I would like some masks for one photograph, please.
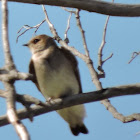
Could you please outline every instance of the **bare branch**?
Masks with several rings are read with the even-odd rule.
[[[77,20],[78,26],[80,30],[82,35],[82,39],[84,44],[85,51],[88,59],[85,60],[87,61],[84,60],[86,63],[89,69],[92,79],[93,82],[98,90],[101,90],[102,88],[102,86],[99,80],[99,78],[100,78],[95,69],[93,65],[93,63],[91,59],[90,60],[89,52],[87,46],[85,37],[84,32],[82,28],[82,27],[79,16],[78,15],[79,15],[79,11],[77,11],[77,17],[78,17]],[[123,116],[117,115],[115,114],[119,114],[115,108],[113,107],[108,99],[105,100],[101,101],[101,103],[105,105],[106,109],[107,107],[108,109],[112,114],[112,115],[118,119],[122,120],[119,118],[125,117],[122,115]],[[99,54],[100,52],[102,55],[102,51],[104,47],[105,41],[106,31],[109,18],[108,16],[104,30],[103,37],[103,41],[101,46],[99,50]],[[108,60],[108,59],[112,57],[112,54],[110,57],[103,61],[102,61],[102,57],[100,57],[101,59],[100,59],[102,64],[100,65],[102,66],[104,62]],[[100,56],[102,56],[101,54]]]
[[[15,70],[8,71],[4,69],[5,70],[0,70],[0,81],[6,82],[18,80],[33,80],[34,78],[32,74],[19,72]]]
[[[113,54],[111,54],[111,56],[107,58],[107,59],[103,61],[102,57],[103,55],[103,51],[106,41],[106,36],[107,28],[110,16],[107,16],[106,22],[104,28],[102,41],[98,51],[98,66],[99,74],[99,78],[104,78],[105,77],[105,73],[102,67],[103,67],[103,63],[108,60],[108,59],[112,57]]]
[[[32,27],[28,25],[25,25],[19,29],[19,31],[17,33],[20,33],[17,37],[16,42],[18,42],[19,37],[22,36],[24,33],[27,32],[28,30],[33,29],[35,28],[34,35],[42,24],[47,20],[44,19],[42,22],[34,26],[32,26]],[[27,29],[23,31],[23,32],[21,32],[22,31],[22,29]],[[20,32],[21,32],[21,33]]]
[[[138,132],[134,135],[140,135],[140,132]]]
[[[63,7],[61,7],[62,9],[70,13],[74,13],[75,15],[75,10],[74,12],[72,7],[72,10],[68,10],[67,8]]]
[[[30,138],[26,128],[21,122],[18,117],[16,112],[15,103],[15,90],[13,85],[6,82],[7,83],[4,83],[7,95],[6,97],[7,109],[7,117],[10,123],[15,127],[16,131],[19,136],[21,140],[30,140]]]
[[[127,85],[115,87],[105,89],[97,91],[82,94],[78,94],[76,95],[70,96],[61,100],[59,99],[54,100],[55,104],[45,103],[44,104],[46,105],[41,106],[37,105],[31,106],[30,110],[33,115],[36,116],[49,112],[61,109],[67,107],[69,107],[75,105],[92,102],[98,101],[109,98],[120,96],[129,95],[133,95],[140,94],[140,84],[135,84],[133,85]],[[138,120],[139,122],[140,120],[140,114],[133,114],[129,116],[126,116],[126,117],[121,114],[113,114],[114,117],[120,120],[125,123]],[[29,117],[28,113],[29,113],[26,109],[22,109],[22,110],[17,111],[17,113],[20,119],[24,119]],[[6,115],[0,117],[0,126],[3,126],[8,124],[7,116]]]
[[[93,82],[98,90],[101,90],[102,88],[100,81],[99,81],[97,73],[93,65],[93,62],[90,58],[90,57],[87,45],[84,31],[82,27],[79,14],[79,10],[77,10],[75,14],[76,14],[76,16],[77,24],[79,28],[81,33],[84,46],[85,51],[87,58],[88,59],[83,59],[87,65],[89,69],[91,76]]]
[[[46,10],[44,5],[42,5],[43,10],[45,14],[46,21],[48,24],[51,31],[55,38],[56,36],[58,40],[59,42],[59,38],[60,38],[57,33],[54,27],[54,26],[50,21]]]
[[[98,90],[104,89],[102,87],[101,81],[100,83],[99,78],[99,77],[93,65],[93,63],[91,59],[85,55],[82,54],[77,51],[76,49],[69,46],[59,37],[56,31],[56,30],[48,18],[48,16],[46,10],[44,10],[45,8],[43,9],[44,11],[46,16],[46,20],[49,25],[50,29],[52,33],[56,39],[61,45],[65,47],[79,57],[85,61],[89,69],[91,76],[93,82]],[[105,105],[104,106],[118,119],[121,120],[119,115],[115,116],[115,114],[118,114],[117,110],[113,107],[108,99],[104,100],[102,100],[101,103]]]
[[[16,101],[17,101],[23,104],[23,105],[27,104],[25,105],[32,105],[32,104],[44,106],[46,105],[41,101],[36,98],[33,97],[29,95],[23,94],[25,95],[21,95],[17,93],[16,94],[16,99],[15,97]],[[0,97],[6,98],[8,95],[6,91],[2,90],[0,90]]]
[[[10,53],[10,50],[8,36],[8,16],[7,1],[6,0],[2,0],[2,6],[1,4],[2,8],[2,38],[4,51],[5,59],[6,66],[10,69],[16,68],[15,67],[15,66],[13,62],[13,59]]]
[[[109,57],[108,56],[105,60],[104,59],[102,63],[104,63],[111,58],[112,58],[113,54],[112,52]]]
[[[129,62],[127,63],[130,64],[139,54],[140,56],[140,52],[133,52],[133,53]]]
[[[85,36],[85,32],[82,27],[80,19],[80,15],[79,14],[80,10],[78,8],[75,13],[77,23],[77,27],[78,26],[82,36],[83,44],[85,51],[86,56],[89,57],[89,53],[87,45]]]
[[[48,23],[50,30],[54,37],[54,40],[55,38],[58,42],[59,43],[64,47],[70,51],[74,54],[82,59],[86,60],[87,58],[87,57],[78,51],[73,47],[68,46],[68,44],[59,37],[58,33],[57,33],[55,28],[54,27],[54,26],[49,19],[48,16],[47,12],[44,6],[42,6],[43,8],[44,14],[45,12],[46,22]]]
[[[6,98],[7,108],[7,117],[9,121],[14,127],[21,140],[30,140],[29,135],[26,129],[23,124],[19,121],[16,111],[15,102],[15,89],[13,84],[14,80],[12,81],[11,79],[7,79],[7,82],[3,81],[7,94]],[[9,42],[8,35],[8,13],[7,4],[7,0],[2,0],[2,35],[3,45],[5,57],[5,73],[6,71],[10,73],[17,71],[14,69],[16,69],[14,64],[13,59],[10,52]],[[4,72],[4,70],[3,68],[1,72]],[[4,73],[3,75],[5,75]]]
[[[70,22],[72,14],[72,13],[71,11],[68,19],[67,24],[67,25],[64,35],[64,39],[67,44],[69,43],[69,41],[67,35],[70,28]]]
[[[107,2],[99,0],[46,0],[48,1],[42,0],[10,0],[8,1],[18,2],[27,3],[38,4],[51,5],[65,7],[69,7],[76,8],[89,11],[112,16],[120,16],[131,17],[135,17],[140,16],[140,4],[125,4],[115,3]]]
[[[56,30],[48,18],[48,16],[46,11],[45,9],[44,11],[45,7],[43,7],[44,13],[45,11],[46,19],[47,23],[50,24],[49,26],[52,33],[60,44],[65,47],[79,57],[85,61],[89,69],[91,76],[93,82],[98,90],[101,90],[102,88],[101,81],[100,83],[98,75],[97,73],[93,65],[93,64],[92,60],[88,57],[80,53],[74,48],[70,47],[61,39],[60,38],[57,33]],[[109,108],[110,113],[111,112],[113,107],[115,109],[111,104],[109,101],[110,100],[105,99],[107,100],[101,101],[101,103],[105,105],[106,108]],[[107,103],[107,107],[106,105]],[[116,113],[118,113],[117,111]]]

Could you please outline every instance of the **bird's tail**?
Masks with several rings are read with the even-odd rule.
[[[74,126],[70,126],[71,131],[73,134],[73,135],[77,136],[79,133],[88,134],[88,130],[84,124],[79,124],[81,125],[77,125],[73,127]]]

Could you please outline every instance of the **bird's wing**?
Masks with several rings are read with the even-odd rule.
[[[38,84],[35,71],[34,64],[33,60],[31,59],[29,66],[29,73],[32,74],[33,74],[34,78],[32,81],[35,83],[39,91],[40,91],[39,84]]]
[[[70,60],[70,62],[76,77],[78,81],[79,87],[79,93],[82,93],[82,88],[81,84],[80,75],[78,67],[78,63],[74,55],[68,50],[63,47],[60,48],[61,51],[68,60]]]

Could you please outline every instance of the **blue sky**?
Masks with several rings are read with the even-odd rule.
[[[124,124],[118,120],[114,119],[110,112],[107,111],[103,105],[98,102],[86,104],[87,116],[85,120],[85,124],[89,130],[89,134],[87,135],[80,134],[78,137],[73,136],[70,131],[66,122],[55,112],[44,114],[38,117],[35,117],[33,123],[26,119],[22,122],[26,125],[29,132],[32,140],[39,140],[37,139],[46,140],[46,139],[53,140],[59,139],[76,140],[93,140],[91,139],[100,140],[104,139],[107,140],[136,140],[140,139],[140,135],[136,136],[134,135],[140,131],[140,127],[139,122],[135,122]],[[106,39],[106,44],[105,48],[103,52],[103,58],[107,57],[112,53],[114,54],[112,58],[105,63],[103,68],[104,68],[106,74],[106,78],[101,80],[104,88],[114,86],[129,84],[139,83],[140,75],[139,76],[140,66],[140,57],[139,55],[131,64],[127,64],[130,59],[132,52],[136,51],[140,51],[140,38],[139,40],[140,32],[140,18],[111,17],[108,26],[107,34]],[[33,36],[33,30],[29,31],[19,38],[18,44],[16,42],[17,32],[23,25],[27,25],[33,26],[41,22],[44,18],[44,14],[41,6],[37,5],[26,4],[18,3],[11,3],[11,1],[8,5],[9,9],[9,38],[11,50],[17,69],[22,72],[28,72],[28,66],[30,59],[31,55],[28,49],[21,45],[25,43]],[[97,69],[97,55],[98,49],[102,40],[102,34],[106,18],[106,16],[104,15],[83,11],[79,14],[81,15],[82,25],[85,31],[87,42],[92,60],[93,60],[95,68]],[[111,103],[116,107],[119,112],[125,115],[129,115],[133,113],[140,113],[140,101],[140,95],[133,96],[119,97],[111,99]],[[56,28],[59,35],[64,39],[64,32],[66,27],[67,21],[69,14],[58,7],[46,6],[50,19]],[[17,92],[23,94],[28,94],[33,96],[43,101],[46,101],[43,97],[39,92],[33,83],[29,81],[17,81],[15,84]],[[70,40],[70,44],[84,54],[84,50],[82,45],[81,36],[76,24],[75,18],[73,14],[70,24],[71,24],[70,32],[69,30],[68,35]],[[79,62],[79,66],[81,77],[83,92],[87,92],[92,91],[96,89],[91,80],[90,74],[88,69],[83,61],[77,58]],[[1,139],[8,140],[13,139],[18,140],[18,137],[14,129],[11,125],[6,125],[8,126],[1,127],[0,130]],[[40,28],[37,33],[37,35],[42,34],[46,34],[52,36],[46,23],[44,23]],[[0,32],[0,67],[4,66],[4,60],[2,47],[1,34],[1,29]],[[6,112],[5,100],[0,99],[0,115],[5,114]],[[128,3],[138,3],[139,1],[127,0]],[[21,104],[17,104],[17,108],[22,108]],[[4,89],[3,86],[0,82],[0,88]],[[122,2],[121,0],[116,2]],[[1,18],[1,12],[0,14],[0,20]]]

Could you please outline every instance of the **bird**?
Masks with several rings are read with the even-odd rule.
[[[46,100],[50,98],[53,99],[61,98],[63,99],[69,96],[82,93],[82,89],[79,71],[78,67],[78,63],[74,55],[67,49],[62,46],[63,47],[58,47],[55,41],[52,37],[42,34],[43,35],[38,35],[32,38],[27,44],[23,44],[23,46],[27,46],[30,50],[32,55],[31,58],[29,66],[29,74],[33,74],[34,78],[33,82],[34,82],[38,89],[42,94],[45,98]],[[68,124],[73,135],[77,136],[81,133],[86,134],[88,134],[88,130],[85,125],[84,123],[84,119],[86,116],[86,111],[84,106],[83,104],[81,105],[77,105],[70,107],[58,110],[57,111],[57,112]]]

